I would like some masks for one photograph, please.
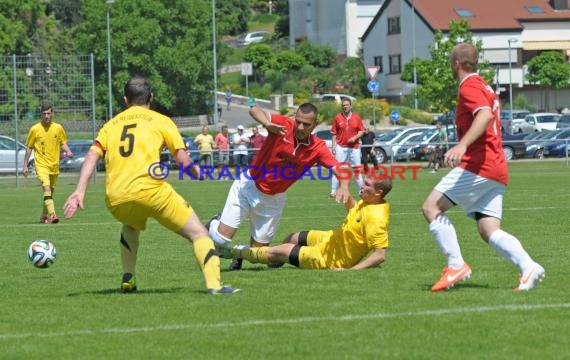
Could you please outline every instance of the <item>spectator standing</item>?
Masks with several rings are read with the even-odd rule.
[[[207,126],[204,126],[202,130],[202,134],[200,134],[195,138],[194,142],[198,147],[200,155],[200,166],[213,166],[212,155],[212,151],[215,146],[213,137],[209,134],[209,130]]]
[[[332,135],[332,152],[335,156],[338,162],[344,163],[348,163],[353,167],[361,164],[361,153],[359,147],[359,139],[364,134],[365,130],[361,117],[357,114],[352,112],[352,101],[348,98],[342,98],[342,111],[334,118],[331,131]],[[337,178],[333,176],[331,187],[331,197],[335,197],[339,182]],[[363,182],[363,179],[360,175],[356,180],[359,190]]]
[[[231,89],[227,89],[229,90],[226,90],[225,95],[227,107],[226,106],[227,111],[231,111],[231,106],[233,95]]]
[[[222,125],[221,132],[217,134],[214,140],[215,145],[219,152],[218,167],[218,174],[220,174],[224,166],[229,166],[229,136],[228,129],[227,125]]]
[[[361,138],[361,160],[363,165],[368,166],[369,163],[371,163],[375,166],[379,165],[378,164],[377,159],[375,155],[375,149],[374,145],[375,139],[375,133],[370,129],[366,127],[365,132]]]
[[[246,166],[248,163],[248,145],[250,142],[250,138],[244,134],[244,127],[241,125],[237,125],[237,133],[234,134],[232,139],[234,146],[234,154],[233,152],[234,159],[234,163],[236,166],[236,172],[237,170],[237,166]],[[237,178],[237,171],[236,176]]]
[[[250,136],[251,152],[250,162],[252,162],[265,140],[265,136],[259,133],[259,131],[257,127],[253,127],[252,129],[253,135]]]
[[[435,124],[438,132],[437,139],[437,144],[433,151],[435,151],[434,158],[434,168],[431,173],[437,172],[440,166],[443,166],[443,157],[447,150],[448,146],[448,137],[446,129],[443,126],[443,122],[439,121]]]

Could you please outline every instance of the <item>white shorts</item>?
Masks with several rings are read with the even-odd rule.
[[[474,218],[476,213],[480,213],[500,219],[502,218],[502,209],[503,195],[505,191],[505,185],[496,181],[482,177],[462,168],[453,168],[446,176],[444,176],[436,186],[435,190],[441,192],[453,202],[458,205],[463,209],[467,216]]]
[[[349,163],[354,166],[361,165],[361,152],[360,148],[343,147],[337,144],[335,148],[335,157],[337,161],[342,162]]]
[[[256,242],[268,244],[272,241],[276,233],[287,197],[285,193],[273,195],[268,195],[261,192],[255,185],[254,180],[249,180],[242,174],[241,178],[234,181],[230,189],[220,220],[224,224],[237,229],[248,215],[251,222],[251,236]]]

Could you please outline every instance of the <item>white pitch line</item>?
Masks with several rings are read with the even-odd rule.
[[[56,227],[75,226],[73,227],[82,226],[90,226],[113,225],[119,225],[119,223],[115,221],[107,222],[92,222],[84,223],[68,222],[65,220],[59,223]],[[504,212],[513,211],[526,211],[530,210],[534,211],[558,209],[570,209],[567,205],[566,207],[536,207],[514,208],[503,209]],[[4,224],[4,228],[18,228],[23,227],[30,228],[30,226],[45,227],[45,224],[35,223],[33,224]],[[419,211],[407,212],[392,212],[390,216],[403,216],[416,215],[421,216],[421,212]],[[281,220],[294,219],[306,219],[306,216],[284,216]],[[330,215],[324,215],[322,216],[313,216],[310,218],[314,219],[325,218],[330,219]],[[461,213],[463,212],[460,208],[446,212],[448,213]]]
[[[128,327],[122,328],[118,327],[102,329],[88,329],[58,332],[24,333],[8,333],[0,334],[0,340],[22,339],[32,337],[48,338],[74,336],[86,336],[112,334],[122,334],[145,333],[160,331],[174,331],[192,329],[239,327],[249,327],[263,325],[280,325],[306,323],[327,322],[343,322],[382,319],[413,317],[428,317],[448,315],[476,313],[485,313],[499,311],[528,311],[548,309],[565,309],[570,308],[570,303],[560,303],[558,304],[504,305],[490,306],[453,308],[390,313],[378,313],[355,315],[312,317],[303,317],[287,319],[276,319],[268,320],[264,319],[234,322],[208,323],[179,324],[139,327]]]

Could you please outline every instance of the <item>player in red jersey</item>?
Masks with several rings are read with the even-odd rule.
[[[452,287],[456,282],[470,278],[471,268],[463,259],[454,226],[444,213],[455,205],[459,205],[468,216],[476,220],[480,236],[500,254],[520,269],[521,275],[517,291],[533,289],[545,276],[545,270],[528,255],[517,238],[501,229],[503,195],[508,181],[508,170],[502,147],[499,101],[494,91],[477,73],[479,55],[476,47],[469,43],[461,43],[454,47],[451,54],[451,66],[453,74],[459,81],[459,96],[456,111],[456,125],[460,142],[446,152],[444,162],[453,169],[439,182],[424,202],[422,209],[430,230],[447,262],[440,280],[432,286],[432,291],[440,291]]]
[[[340,175],[336,169],[337,162],[324,142],[312,133],[317,124],[318,109],[312,104],[306,103],[299,106],[293,119],[280,115],[267,113],[258,107],[250,108],[250,115],[259,123],[267,128],[269,134],[246,173],[242,174],[232,184],[221,216],[214,216],[207,225],[217,246],[226,246],[231,240],[244,219],[249,215],[251,223],[251,247],[268,246],[276,233],[286,199],[286,190],[298,180],[300,176],[315,164],[332,169],[334,175]],[[349,198],[348,179],[343,179],[335,200],[344,202]],[[229,268],[236,270],[241,268],[241,259],[236,259]]]

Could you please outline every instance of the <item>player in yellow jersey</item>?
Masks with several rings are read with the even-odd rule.
[[[59,222],[55,209],[53,198],[53,194],[59,173],[60,149],[64,150],[67,156],[72,157],[73,155],[67,144],[67,139],[65,131],[62,125],[53,122],[53,105],[44,102],[41,107],[41,121],[30,128],[26,141],[26,151],[23,164],[23,173],[24,177],[28,177],[29,171],[28,167],[31,153],[34,151],[36,173],[42,187],[43,193],[43,209],[40,222],[46,224],[54,224]]]
[[[252,248],[242,245],[238,245],[231,249],[231,256],[245,259],[253,263],[260,263],[278,265],[288,263],[303,269],[331,269],[335,270],[350,269],[358,270],[377,266],[385,260],[386,250],[389,244],[388,233],[390,206],[385,197],[390,191],[393,185],[389,176],[382,179],[383,175],[377,173],[372,176],[367,176],[360,189],[360,196],[361,200],[357,201],[351,196],[345,204],[348,213],[341,227],[334,230],[324,231],[313,230],[297,232],[289,235],[283,244],[272,247],[262,247]]]
[[[192,162],[187,153],[185,145],[175,124],[171,119],[150,109],[150,104],[153,98],[149,82],[142,77],[133,77],[126,84],[124,90],[124,100],[128,108],[113,118],[100,130],[94,143],[86,156],[75,192],[70,195],[64,206],[65,218],[71,218],[79,208],[84,208],[84,198],[89,180],[100,157],[104,156],[106,163],[106,202],[108,210],[122,225],[120,244],[123,273],[121,288],[123,292],[132,292],[137,290],[135,272],[140,232],[145,229],[147,220],[150,216],[167,228],[179,234],[192,242],[196,259],[203,273],[209,294],[230,294],[240,291],[231,287],[222,287],[220,279],[220,261],[212,240],[193,209],[161,176],[160,157],[161,149],[166,145],[178,163],[183,163],[184,168],[188,167]],[[191,168],[193,175],[198,177],[199,169],[196,165]]]

